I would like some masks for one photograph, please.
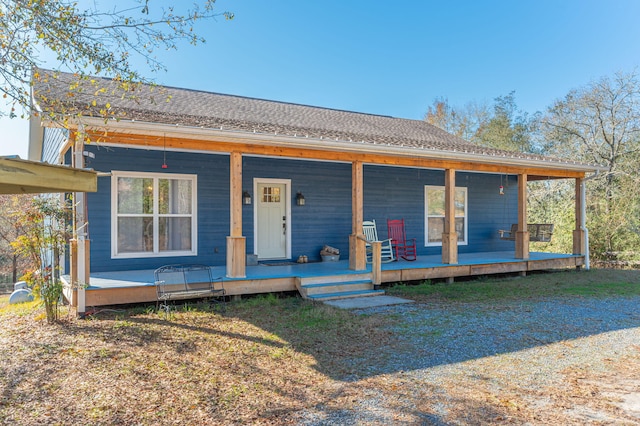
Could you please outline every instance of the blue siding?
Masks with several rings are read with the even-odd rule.
[[[68,131],[65,129],[49,128],[45,128],[44,131],[42,152],[41,161],[53,164],[59,164],[59,157],[61,148],[66,142],[68,138]]]
[[[291,201],[292,255],[294,259],[303,254],[308,256],[310,260],[320,260],[320,251],[325,244],[338,248],[345,259],[349,256],[348,237],[351,232],[351,164],[277,159],[269,159],[248,157],[243,160],[243,179],[245,188],[253,188],[253,178],[291,179]],[[251,252],[254,244],[253,235],[253,205],[244,207],[243,216],[243,231],[247,239],[247,250]],[[305,206],[296,206],[295,199],[297,192],[302,192],[306,201]]]
[[[201,263],[213,265],[224,265],[226,257],[226,237],[229,233],[229,157],[225,155],[215,155],[167,152],[166,156],[168,168],[162,169],[163,153],[159,151],[106,147],[98,145],[88,145],[85,149],[96,153],[89,166],[100,172],[119,171],[132,171],[162,173],[197,174],[198,198],[198,256],[118,259],[111,259],[111,177],[98,177],[98,192],[88,194],[88,214],[91,245],[91,270],[97,272],[109,270],[152,269],[169,263]]]
[[[418,254],[437,254],[441,252],[441,247],[425,247],[425,199],[424,185],[444,186],[444,172],[440,170],[431,170],[378,166],[369,166],[364,167],[364,220],[376,219],[379,238],[387,238],[386,219],[405,219],[406,236],[417,240]],[[468,239],[468,245],[459,245],[459,253],[506,250],[513,248],[514,242],[499,240],[497,229],[509,229],[511,223],[517,220],[517,188],[514,176],[507,181],[503,176],[502,183],[505,188],[505,196],[499,195],[500,175],[457,172],[456,177],[456,187],[467,187]]]
[[[229,155],[167,152],[168,169],[162,169],[163,155],[162,151],[106,147],[98,145],[86,146],[96,154],[87,166],[103,172],[115,170],[144,172],[198,174],[198,255],[181,257],[111,259],[111,177],[98,178],[98,192],[88,195],[89,219],[91,246],[91,267],[93,271],[140,269],[152,269],[164,264],[197,262],[213,265],[224,265],[226,260],[226,237],[229,233]],[[348,257],[348,237],[351,231],[351,164],[254,157],[243,157],[243,188],[251,193],[254,203],[243,207],[243,233],[246,237],[247,253],[254,251],[253,212],[256,194],[253,194],[253,178],[291,179],[291,199],[292,259],[304,253],[311,260],[319,260],[319,251],[325,243],[340,249],[344,259]],[[440,254],[440,247],[424,247],[424,185],[444,185],[444,171],[366,165],[364,169],[364,219],[377,219],[380,238],[386,237],[386,218],[405,218],[408,236],[417,238],[419,255]],[[513,249],[513,242],[501,241],[498,237],[497,229],[506,229],[517,219],[517,185],[514,177],[504,183],[506,196],[499,196],[500,175],[456,173],[456,186],[468,187],[468,245],[458,247],[461,253]],[[306,206],[297,206],[294,199],[298,190],[305,195]]]

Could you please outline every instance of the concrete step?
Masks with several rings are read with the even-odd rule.
[[[359,290],[357,291],[349,291],[345,292],[329,293],[309,295],[307,298],[311,300],[318,301],[322,301],[342,299],[361,297],[372,296],[380,296],[385,294],[384,290]]]

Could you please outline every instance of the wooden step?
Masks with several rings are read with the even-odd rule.
[[[385,291],[375,290],[369,273],[361,274],[348,274],[331,276],[313,277],[301,277],[296,280],[296,286],[303,298],[322,301],[365,296],[383,295]]]
[[[365,290],[371,290],[373,287],[371,280],[359,280],[355,281],[349,281],[333,282],[310,284],[304,284],[300,287],[305,290],[308,296],[319,294],[347,292]]]
[[[384,290],[360,290],[358,291],[349,291],[345,292],[329,293],[309,295],[307,298],[311,300],[318,301],[323,301],[341,299],[360,297],[373,296],[380,296],[385,294]]]
[[[345,282],[365,280],[371,280],[371,273],[365,272],[364,273],[342,274],[325,276],[321,276],[299,277],[300,285],[321,284],[325,283],[340,282]]]

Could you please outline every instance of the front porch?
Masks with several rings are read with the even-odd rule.
[[[531,252],[528,260],[516,258],[513,251],[460,254],[457,264],[442,264],[442,255],[425,255],[412,262],[402,260],[381,265],[381,283],[476,276],[506,273],[523,273],[539,270],[573,268],[583,266],[585,259],[584,255]],[[227,295],[234,296],[249,294],[291,291],[297,291],[296,283],[302,279],[329,277],[351,281],[356,277],[360,278],[364,275],[371,279],[372,271],[370,264],[365,271],[355,271],[350,269],[348,259],[335,262],[264,264],[246,267],[246,278],[226,278],[226,266],[212,266],[212,277],[221,277]],[[90,283],[85,292],[85,307],[152,302],[156,302],[156,291],[154,283],[154,269],[119,271],[92,273],[90,277]],[[65,296],[73,306],[77,306],[76,292],[69,286],[69,277],[64,275],[65,289]]]

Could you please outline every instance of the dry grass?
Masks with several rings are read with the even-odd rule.
[[[387,326],[400,319],[393,315],[358,315],[294,298],[268,296],[229,304],[225,312],[210,309],[207,305],[190,305],[173,312],[168,320],[151,306],[100,312],[83,321],[68,317],[60,324],[48,325],[36,304],[6,306],[6,298],[0,298],[0,423],[21,425],[50,424],[112,425],[117,424],[298,424],[301,412],[352,413],[362,410],[380,414],[366,421],[356,417],[341,417],[335,424],[437,424],[441,419],[456,424],[572,424],[620,422],[633,425],[633,413],[620,412],[621,397],[640,387],[640,346],[635,353],[608,360],[604,368],[597,371],[576,367],[562,372],[565,386],[540,389],[533,393],[507,381],[496,387],[496,380],[482,380],[461,375],[448,375],[439,383],[416,382],[402,371],[376,375],[367,373],[367,365],[378,356],[389,356],[398,342]],[[581,407],[577,415],[566,407]],[[493,374],[487,363],[487,374]],[[468,362],[483,363],[482,359]]]
[[[33,304],[0,308],[0,423],[21,424],[194,424],[253,423],[276,424],[287,423],[292,414],[308,406],[331,399],[340,382],[331,379],[338,376],[347,377],[357,369],[357,354],[372,349],[374,341],[382,342],[389,337],[377,327],[375,318],[355,317],[346,312],[293,299],[262,298],[259,302],[249,301],[230,305],[223,314],[211,310],[205,305],[187,307],[172,313],[168,321],[151,309],[130,309],[123,312],[102,312],[85,321],[69,319],[57,325],[47,325],[40,310]],[[343,363],[351,354],[355,360],[352,367]]]

